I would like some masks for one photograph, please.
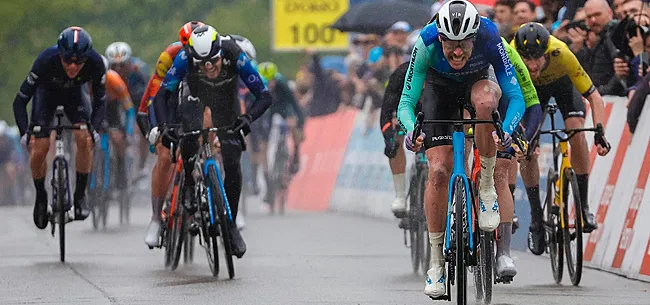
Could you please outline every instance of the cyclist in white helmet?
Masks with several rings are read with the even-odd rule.
[[[525,106],[524,99],[513,68],[503,44],[496,25],[488,19],[479,16],[477,9],[469,2],[462,0],[451,0],[442,6],[431,23],[424,28],[414,46],[398,109],[398,118],[402,129],[408,132],[405,140],[408,150],[417,151],[424,145],[429,163],[429,178],[425,192],[425,205],[431,249],[431,260],[424,291],[427,296],[440,297],[446,293],[446,278],[442,248],[446,220],[448,187],[453,161],[453,155],[450,126],[436,125],[425,125],[416,141],[412,141],[415,122],[415,107],[423,91],[425,95],[422,106],[426,120],[463,118],[459,108],[472,105],[478,120],[491,120],[491,112],[498,108],[500,98],[509,104],[505,116],[503,129],[506,134],[503,143],[493,138],[494,127],[486,124],[477,125],[474,132],[476,144],[480,153],[480,162],[483,170],[480,178],[478,223],[481,230],[494,231],[501,223],[512,223],[512,210],[500,213],[495,186],[494,174],[497,146],[509,147],[512,141],[510,136],[524,114]],[[515,275],[516,270],[509,254],[509,247],[504,248],[508,251],[498,258],[497,266],[504,275]],[[425,78],[427,82],[423,90]]]

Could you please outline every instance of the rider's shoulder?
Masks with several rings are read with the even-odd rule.
[[[58,55],[59,57],[58,49],[56,45],[49,47],[44,50],[37,56],[36,61],[39,64],[46,64],[52,61],[57,60],[58,62]]]
[[[233,39],[230,35],[226,35],[222,37],[222,49],[224,53],[224,57],[235,61],[239,58],[240,54],[243,52],[242,50],[236,42],[234,38]]]
[[[420,37],[422,40],[425,46],[429,46],[434,43],[438,40],[438,30],[436,26],[435,21],[428,24],[422,29],[420,33]]]
[[[501,36],[498,28],[496,24],[489,19],[484,17],[480,17],[480,23],[477,36],[478,36],[479,41],[480,40],[491,38],[495,38],[499,40],[500,41],[501,40]]]

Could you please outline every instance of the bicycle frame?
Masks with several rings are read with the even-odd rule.
[[[66,208],[70,207],[71,201],[71,197],[69,183],[69,175],[68,162],[65,156],[64,144],[62,135],[64,127],[55,127],[56,132],[55,149],[55,157],[53,161],[52,172],[52,177],[56,177],[57,165],[60,160],[64,164],[66,180],[67,189],[66,196]],[[56,203],[56,192],[56,188],[53,188],[55,191],[52,192],[52,197],[51,206],[54,207]],[[57,116],[58,125],[62,125],[60,123],[61,118]]]
[[[454,164],[451,176],[449,181],[448,196],[448,201],[447,222],[445,232],[445,251],[450,251],[451,247],[451,218],[453,210],[453,205],[454,181],[461,178],[465,186],[466,206],[465,205],[468,226],[470,254],[474,251],[474,237],[473,218],[474,216],[471,212],[470,187],[468,178],[465,172],[465,140],[464,125],[456,123],[454,125],[454,131],[452,135],[452,141]],[[458,218],[463,216],[459,215],[456,215],[456,221],[463,220]]]

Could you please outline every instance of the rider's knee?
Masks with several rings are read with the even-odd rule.
[[[435,185],[443,185],[447,183],[451,174],[450,168],[441,163],[431,163],[429,167],[429,183]]]
[[[497,107],[498,101],[501,95],[501,92],[497,85],[490,81],[481,81],[476,84],[472,89],[471,96],[471,101],[476,111],[477,116],[483,117],[490,116],[491,112]]]
[[[43,160],[47,156],[49,149],[49,147],[50,143],[49,138],[34,138],[30,144],[30,157],[34,160]]]
[[[113,143],[120,143],[123,139],[123,135],[121,131],[114,130],[109,133],[110,138]]]
[[[92,139],[88,131],[89,130],[74,130],[74,136],[77,147],[79,151],[90,151],[92,148]]]

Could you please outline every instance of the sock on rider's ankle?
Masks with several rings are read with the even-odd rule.
[[[444,232],[428,232],[431,247],[431,251],[430,264],[431,267],[436,266],[444,266],[444,257],[442,251],[443,246],[444,242]]]
[[[496,161],[496,155],[492,157],[487,157],[481,155],[480,158],[481,171],[480,180],[481,185],[494,185],[494,172]]]
[[[405,198],[406,190],[406,185],[405,174],[403,173],[401,174],[393,175],[393,180],[396,194],[396,198]]]
[[[161,213],[164,200],[164,198],[156,198],[152,196],[152,220],[156,220],[160,221],[161,219]]]
[[[37,194],[46,197],[45,180],[45,178],[39,178],[37,179],[33,179]]]
[[[541,223],[543,217],[543,213],[540,196],[539,189],[539,185],[531,187],[526,187],[526,190],[531,209],[531,222],[537,224]]]
[[[588,194],[589,174],[582,174],[580,175],[576,174],[576,178],[578,186],[578,189],[579,195],[583,209],[583,211],[589,211]]]
[[[89,174],[87,173],[83,173],[77,172],[76,175],[76,184],[74,196],[75,199],[80,199],[78,198],[84,197],[88,179]]]
[[[498,228],[497,253],[496,258],[501,257],[499,256],[505,255],[510,256],[510,247],[512,232],[512,223],[501,223]]]

